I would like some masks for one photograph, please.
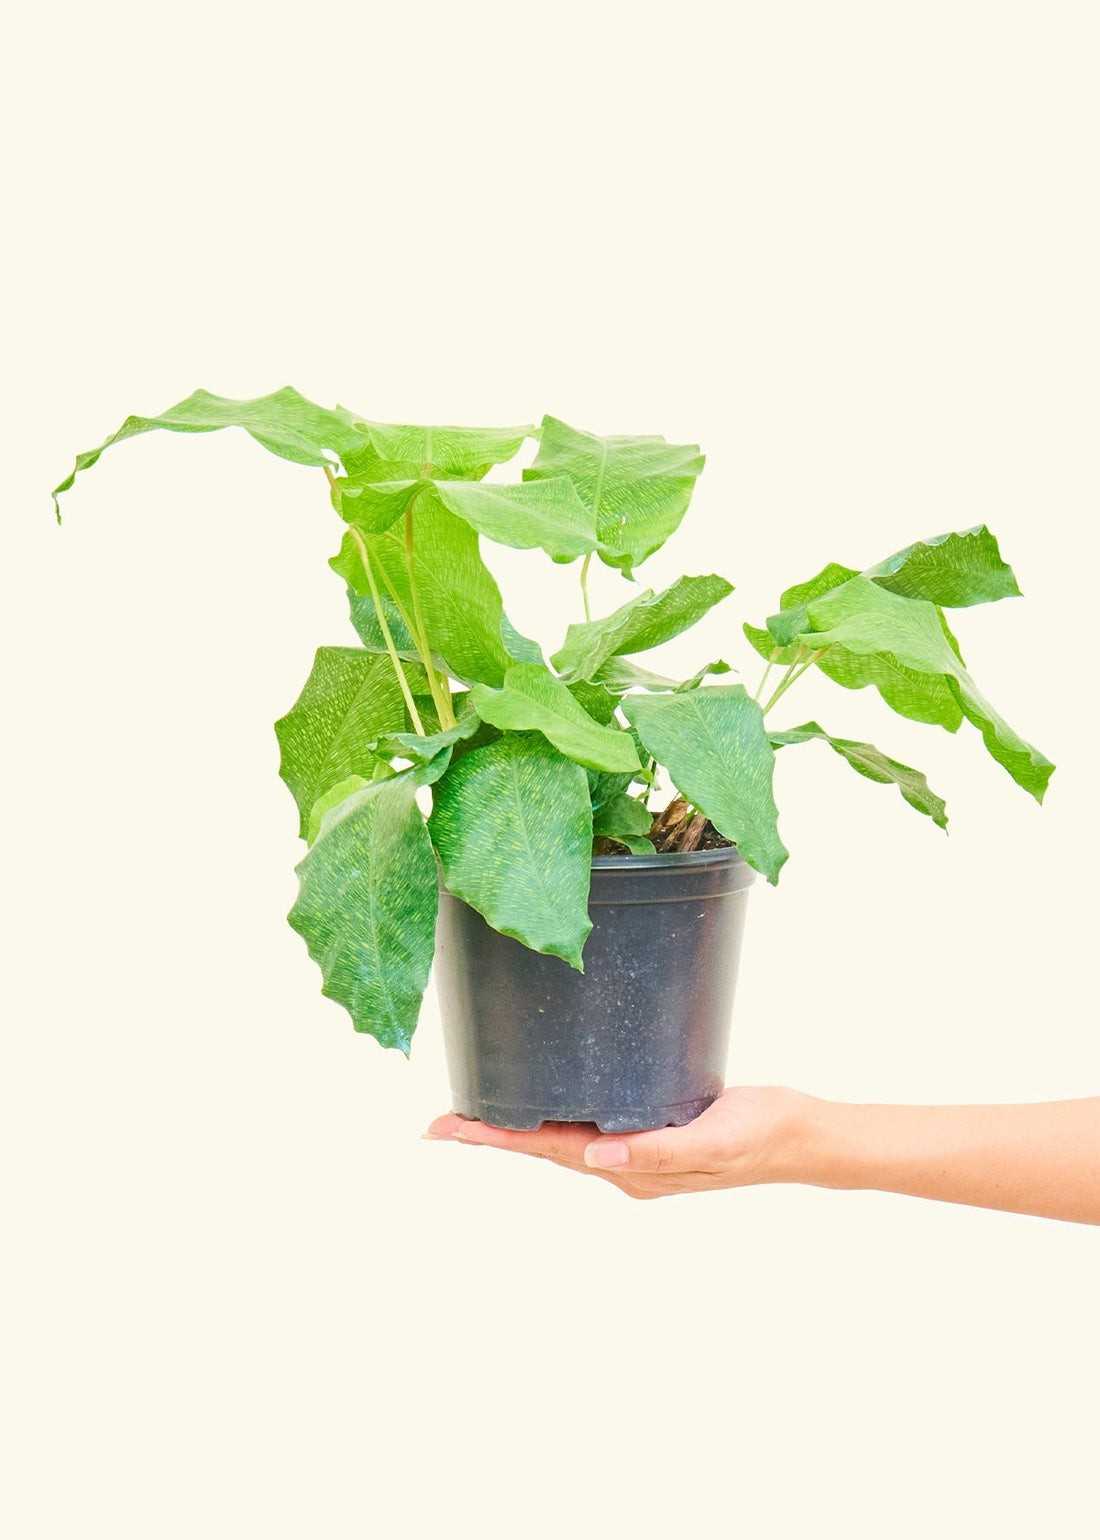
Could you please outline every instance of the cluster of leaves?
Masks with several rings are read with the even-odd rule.
[[[308,852],[299,866],[300,894],[289,918],[323,971],[323,992],[347,1007],[356,1028],[408,1052],[433,956],[439,865],[449,890],[479,910],[496,930],[581,968],[593,840],[610,839],[637,855],[651,851],[648,793],[660,766],[675,789],[773,883],[786,859],[772,787],[775,752],[783,746],[821,740],[870,780],[896,785],[907,802],[945,827],[944,805],[920,773],[867,744],[828,735],[813,721],[788,731],[770,731],[765,714],[810,666],[849,689],[873,685],[896,712],[955,732],[965,718],[978,727],[990,755],[1040,801],[1053,767],[984,701],[967,671],[943,610],[1016,595],[1016,581],[985,526],[918,543],[862,572],[834,565],[783,594],[779,612],[745,634],[769,666],[759,691],[705,681],[730,669],[719,659],[682,681],[640,667],[634,657],[683,633],[732,590],[720,575],[685,576],[660,593],[642,590],[608,616],[570,625],[550,660],[509,621],[479,537],[521,549],[541,548],[557,563],[580,559],[586,616],[588,563],[595,557],[628,576],[678,528],[704,463],[697,447],[653,437],[598,437],[546,416],[540,426],[488,429],[381,424],[342,408],[323,409],[288,388],[254,401],[232,401],[200,391],[157,418],[131,418],[99,449],[82,455],[56,496],[110,444],[159,427],[188,433],[242,426],[271,453],[325,470],[331,503],[347,527],[331,565],[346,582],[359,647],[321,647],[297,703],[277,724],[282,774],[296,801]],[[539,440],[536,458],[516,482],[485,481],[486,473],[514,457],[529,437]],[[769,698],[763,690],[774,667],[785,670]]]

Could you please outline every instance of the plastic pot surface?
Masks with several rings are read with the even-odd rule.
[[[440,896],[435,972],[455,1112],[501,1127],[532,1130],[546,1120],[594,1122],[603,1132],[626,1132],[690,1122],[723,1091],[732,1009],[748,892],[755,874],[732,848],[691,853],[594,858],[590,894],[591,932],[585,944],[583,976],[559,958],[534,952],[493,930],[480,914],[443,889]]]

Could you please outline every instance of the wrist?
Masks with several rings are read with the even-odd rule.
[[[832,1102],[801,1093],[788,1093],[793,1099],[783,1126],[783,1133],[770,1161],[769,1180],[833,1188],[855,1188],[861,1185],[859,1166],[859,1143],[853,1127],[860,1109],[852,1105]]]

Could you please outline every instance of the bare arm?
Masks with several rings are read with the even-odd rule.
[[[687,1126],[628,1135],[600,1135],[592,1125],[547,1124],[531,1134],[500,1130],[450,1114],[435,1120],[427,1137],[491,1146],[546,1159],[573,1170],[599,1176],[634,1198],[643,1198],[764,1183],[789,1182],[841,1189],[874,1189],[1100,1225],[1100,1098],[1061,1102],[992,1106],[891,1106],[830,1103],[783,1087],[728,1088],[706,1113]]]

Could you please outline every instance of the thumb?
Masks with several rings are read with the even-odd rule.
[[[684,1159],[684,1143],[681,1131],[676,1129],[661,1129],[623,1136],[611,1136],[598,1139],[588,1144],[584,1151],[585,1163],[591,1168],[635,1171],[649,1173],[662,1173],[688,1169],[690,1163]]]

